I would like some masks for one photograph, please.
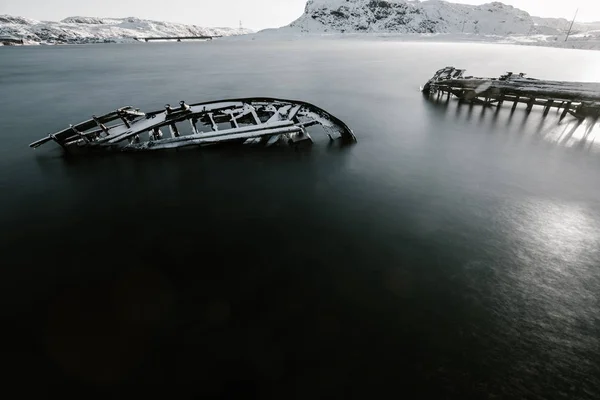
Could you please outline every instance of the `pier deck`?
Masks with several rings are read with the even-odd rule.
[[[525,73],[515,74],[509,72],[497,78],[484,78],[465,76],[465,70],[452,67],[447,67],[438,71],[422,88],[422,92],[428,97],[434,94],[443,95],[454,95],[462,101],[487,106],[499,106],[506,102],[512,102],[513,111],[520,102],[526,104],[528,113],[535,106],[544,106],[544,114],[548,113],[551,108],[562,108],[561,121],[568,113],[580,119],[587,117],[600,118],[600,83],[585,83],[539,80],[525,77]]]

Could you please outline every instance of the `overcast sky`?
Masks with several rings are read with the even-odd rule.
[[[0,14],[9,14],[44,20],[60,20],[68,16],[135,17],[192,24],[204,26],[238,26],[241,19],[244,27],[259,29],[286,25],[302,14],[306,0],[131,0],[0,0]],[[534,15],[548,17],[563,17],[571,19],[579,6],[580,10],[578,20],[585,21],[600,21],[600,0],[504,0],[503,2],[523,9]],[[491,1],[463,0],[455,0],[454,2],[473,4],[482,4]]]

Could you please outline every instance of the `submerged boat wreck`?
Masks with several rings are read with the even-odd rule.
[[[50,135],[31,144],[30,147],[36,148],[48,142],[54,141],[69,152],[80,150],[119,151],[146,151],[179,148],[189,146],[204,146],[225,143],[232,143],[270,146],[278,144],[286,144],[313,143],[308,128],[319,125],[332,142],[338,139],[346,143],[356,141],[354,133],[344,122],[319,107],[305,102],[266,98],[248,98],[187,105],[183,100],[176,108],[167,104],[164,110],[145,113],[132,107],[124,107],[102,116],[93,116],[91,119]]]
[[[568,113],[580,119],[588,117],[600,118],[600,83],[583,83],[540,80],[526,77],[523,73],[515,74],[508,72],[498,78],[481,78],[469,76],[465,76],[465,70],[452,67],[447,67],[437,71],[433,77],[422,87],[422,91],[427,97],[436,94],[440,96],[445,94],[449,96],[453,95],[463,102],[488,106],[500,106],[505,102],[513,102],[512,108],[514,111],[519,103],[526,103],[526,109],[529,113],[535,105],[544,107],[544,115],[547,115],[551,108],[563,109],[561,116],[561,121]]]

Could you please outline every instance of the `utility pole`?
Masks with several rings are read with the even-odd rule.
[[[572,21],[568,32],[566,37],[565,42],[567,41],[569,37],[574,24],[576,18],[578,13],[578,9],[577,9],[574,17]]]

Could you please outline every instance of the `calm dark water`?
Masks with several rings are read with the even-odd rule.
[[[0,255],[0,304],[4,324],[3,358],[19,393],[107,398],[156,395],[178,398],[473,398],[591,399],[600,397],[600,146],[593,122],[558,121],[556,113],[496,111],[424,99],[417,90],[437,69],[451,64],[481,76],[523,71],[540,78],[600,81],[600,53],[494,45],[335,41],[325,41],[233,42],[0,49]],[[33,151],[26,145],[51,131],[127,104],[149,110],[182,100],[193,102],[257,95],[294,98],[316,103],[346,121],[356,132],[359,144],[339,150],[316,145],[311,151],[235,149],[69,159],[51,146]]]

